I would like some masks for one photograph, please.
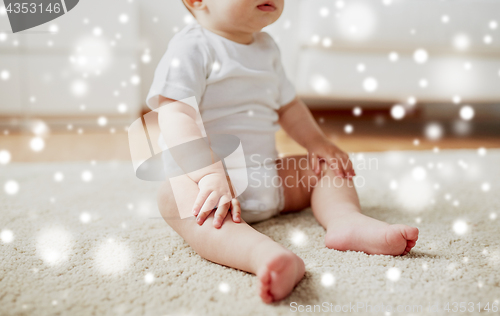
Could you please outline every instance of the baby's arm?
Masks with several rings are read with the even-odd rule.
[[[325,160],[332,168],[336,170],[338,176],[350,178],[355,175],[352,163],[349,159],[348,155],[330,141],[321,130],[306,105],[297,96],[292,102],[282,107],[277,111],[279,116],[279,122],[282,127],[287,133],[291,137],[311,153],[310,161],[312,169],[318,174],[320,173],[320,159]]]
[[[200,190],[193,207],[193,213],[197,218],[197,222],[201,225],[210,214],[216,206],[217,208],[214,218],[214,227],[220,228],[231,206],[232,217],[234,222],[241,222],[241,212],[238,201],[232,197],[230,186],[223,167],[222,162],[217,160],[215,155],[207,144],[205,148],[200,148],[200,152],[210,153],[212,157],[212,164],[202,169],[186,173],[187,176],[197,184]],[[197,110],[186,104],[160,96],[160,107],[162,107],[160,115],[160,121],[162,134],[168,147],[172,148],[178,145],[187,143],[194,140],[203,138],[201,131],[196,123]],[[177,161],[182,166],[182,161]],[[206,142],[200,142],[202,146]]]

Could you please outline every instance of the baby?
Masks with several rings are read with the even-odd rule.
[[[305,267],[301,258],[251,227],[249,223],[263,221],[279,214],[299,211],[310,206],[316,219],[326,230],[325,247],[342,251],[360,251],[368,254],[405,255],[416,245],[419,229],[400,224],[392,225],[363,215],[353,181],[355,172],[347,154],[327,139],[316,123],[307,107],[297,96],[282,67],[279,50],[272,38],[260,30],[274,22],[281,16],[285,0],[182,0],[196,20],[174,36],[157,69],[147,102],[152,109],[162,107],[160,147],[168,148],[204,137],[197,118],[200,114],[209,139],[211,135],[229,134],[237,136],[241,142],[247,164],[249,182],[247,189],[235,198],[234,187],[220,163],[188,173],[181,190],[167,181],[160,190],[158,200],[160,212],[168,224],[201,256],[213,262],[255,274],[259,283],[259,295],[265,303],[281,300],[290,294],[294,287],[304,277]],[[275,147],[275,133],[280,126],[310,153],[306,156],[298,156],[279,159]],[[173,191],[182,192],[192,207],[193,216],[181,220]],[[175,102],[195,96],[200,112],[186,102]]]

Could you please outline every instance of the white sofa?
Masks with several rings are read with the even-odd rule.
[[[429,0],[352,0],[337,1],[326,0],[287,0],[285,13],[278,23],[267,29],[278,41],[281,47],[286,69],[295,82],[299,94],[313,107],[331,107],[366,102],[365,106],[406,102],[411,95],[420,103],[431,104],[451,104],[453,96],[459,96],[462,102],[481,104],[500,104],[500,1],[490,0],[459,0],[451,1]],[[417,49],[424,49],[429,56],[424,63],[416,62],[414,56]],[[388,56],[392,52],[397,52],[398,61],[391,61]],[[420,61],[426,60],[424,54],[420,53]],[[377,88],[371,92],[375,81]]]

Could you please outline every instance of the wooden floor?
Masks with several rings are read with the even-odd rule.
[[[462,148],[475,149],[482,147],[487,148],[500,148],[500,137],[480,137],[458,138],[444,138],[438,141],[429,141],[421,138],[409,136],[373,135],[366,134],[362,135],[337,135],[327,134],[332,141],[345,151],[349,153],[356,152],[371,152],[395,150],[432,150],[436,147],[443,149],[458,149]],[[281,130],[277,135],[277,143],[278,151],[287,155],[301,153],[306,153],[306,150],[296,143]],[[418,140],[418,145],[413,144],[416,139]]]
[[[107,160],[130,160],[130,156],[127,133],[94,133],[88,132],[80,135],[76,133],[62,133],[52,134],[45,138],[45,147],[42,151],[34,152],[30,147],[30,140],[34,138],[32,134],[18,134],[0,135],[0,150],[8,150],[11,154],[13,162],[45,162]],[[481,147],[490,148],[500,148],[500,137],[491,136],[463,137],[447,137],[437,141],[429,141],[411,134],[399,133],[394,134],[358,133],[347,134],[329,131],[328,126],[323,126],[326,133],[336,144],[349,153],[354,152],[382,151],[393,150],[431,150],[435,147],[442,149],[450,149],[465,148],[476,149]],[[285,155],[301,154],[306,153],[305,149],[297,144],[281,130],[277,135],[277,143],[278,151]],[[419,146],[414,145],[414,139],[419,139]]]

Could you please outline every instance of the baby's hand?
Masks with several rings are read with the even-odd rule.
[[[320,165],[320,161],[325,161],[328,167],[334,170],[337,176],[344,178],[351,178],[356,175],[354,170],[353,165],[349,158],[348,154],[347,154],[327,139],[322,139],[321,141],[310,144],[312,145],[308,148],[310,155],[310,162],[312,170],[318,175],[320,174],[321,170]]]
[[[217,208],[214,215],[213,226],[217,229],[221,227],[224,220],[231,207],[232,220],[237,223],[241,223],[241,210],[240,205],[237,199],[233,199],[229,186],[231,185],[224,174],[220,173],[214,173],[205,176],[197,183],[200,190],[193,207],[193,213],[197,218],[197,224],[202,225],[214,209]]]

